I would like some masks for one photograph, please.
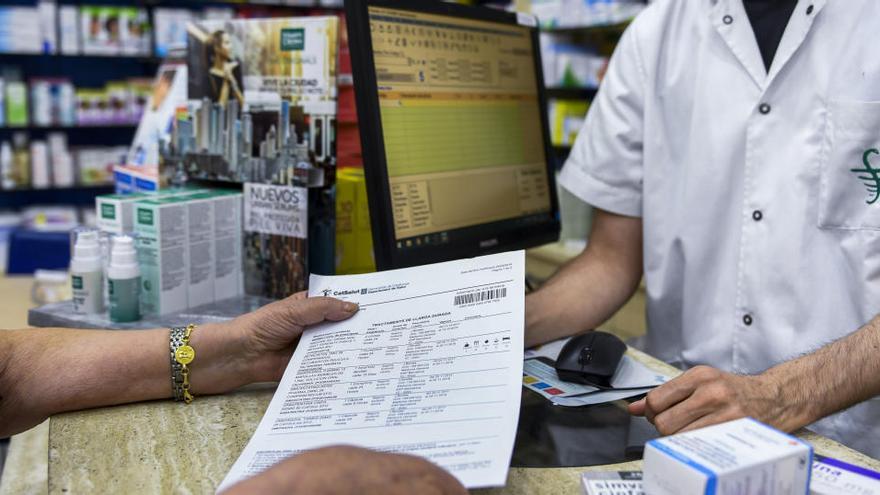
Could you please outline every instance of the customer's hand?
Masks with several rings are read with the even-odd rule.
[[[306,327],[326,321],[339,321],[351,317],[358,309],[356,304],[325,297],[308,298],[304,292],[270,304],[253,312],[241,316],[230,322],[198,328],[193,334],[192,344],[196,352],[196,358],[191,366],[192,391],[196,394],[206,394],[221,393],[249,383],[279,381],[302,333]]]
[[[727,373],[705,366],[698,366],[648,393],[646,397],[629,405],[629,413],[645,416],[664,436],[750,416],[758,420],[783,429],[787,428],[785,405],[777,385],[765,375],[744,376]]]
[[[468,492],[453,476],[430,462],[413,456],[381,453],[354,447],[329,447],[303,453],[282,462],[262,473],[238,484],[226,491],[226,495],[257,493],[261,495],[283,494],[334,495],[464,495]]]

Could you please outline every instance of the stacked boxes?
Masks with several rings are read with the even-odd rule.
[[[241,192],[211,191],[200,193],[137,201],[134,205],[134,230],[136,235],[143,282],[141,307],[144,314],[164,315],[240,295],[242,291],[241,258]]]
[[[120,194],[97,196],[96,201],[97,227],[102,231],[113,234],[125,234],[133,232],[134,226],[133,206],[136,202],[148,199],[154,199],[171,196],[199,194],[207,190],[199,188],[183,188],[166,190],[156,194],[137,193],[133,194]]]
[[[133,234],[136,240],[141,276],[141,312],[145,315],[165,315],[212,302],[238,296],[243,293],[242,260],[242,193],[235,191],[192,188],[166,191],[158,194],[140,194],[100,196],[96,201],[98,225],[103,232],[110,234]]]

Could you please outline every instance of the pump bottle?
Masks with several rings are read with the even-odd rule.
[[[103,287],[103,273],[97,231],[87,231],[79,234],[76,239],[70,267],[74,309],[77,313],[98,314],[104,312]]]
[[[110,263],[107,271],[108,277],[109,313],[111,321],[119,323],[136,321],[141,319],[139,301],[139,297],[141,277],[132,237],[123,235],[114,238],[110,258]]]

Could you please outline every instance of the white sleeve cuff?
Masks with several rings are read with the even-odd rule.
[[[642,201],[641,194],[628,191],[622,187],[615,187],[599,180],[583,171],[580,167],[570,164],[566,164],[558,176],[558,184],[583,201],[597,208],[619,215],[642,218]]]

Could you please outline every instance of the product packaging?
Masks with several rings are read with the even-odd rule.
[[[810,495],[880,495],[880,473],[872,470],[851,464],[835,459],[817,455],[813,463]]]
[[[242,295],[243,291],[243,266],[242,211],[243,197],[241,193],[225,190],[212,192],[213,199],[214,235],[213,249],[214,269],[214,300],[219,301]]]
[[[176,199],[185,203],[187,214],[188,250],[189,255],[187,272],[188,300],[189,307],[194,307],[214,302],[215,264],[215,218],[213,196],[209,193],[203,193]]]
[[[366,273],[375,271],[375,265],[364,172],[362,168],[347,168],[339,171],[337,177],[336,214],[336,273],[341,275],[348,274]]]
[[[103,285],[103,270],[98,232],[93,230],[73,231],[74,241],[73,255],[70,266],[74,311],[78,313],[97,314],[104,312]]]
[[[186,204],[170,198],[148,199],[137,202],[134,206],[138,256],[142,279],[141,310],[144,315],[161,316],[183,310],[188,308],[188,288],[189,254],[188,221]]]
[[[191,195],[206,192],[205,189],[195,187],[193,188],[185,188],[169,189],[155,194],[139,193],[104,195],[96,197],[95,208],[97,219],[97,226],[101,231],[116,234],[126,234],[134,231],[134,204],[145,199],[156,199],[179,195]]]
[[[644,459],[644,492],[654,495],[711,495],[733,493],[740,495],[800,495],[808,493],[813,450],[808,443],[749,418],[738,420],[649,441],[645,446]]]
[[[140,320],[140,290],[141,280],[136,251],[131,237],[123,235],[114,237],[110,258],[110,263],[107,270],[109,309],[109,314],[111,321],[122,323]]]
[[[35,140],[30,142],[31,170],[31,176],[32,180],[31,187],[38,189],[48,189],[51,185],[51,172],[47,145],[45,141],[39,140]]]
[[[63,55],[74,55],[79,54],[81,50],[80,46],[79,15],[77,7],[73,5],[60,5],[59,10],[60,50]]]
[[[6,92],[5,104],[6,110],[6,126],[26,126],[28,123],[28,102],[27,87],[25,83],[19,80],[9,80],[5,82]]]

